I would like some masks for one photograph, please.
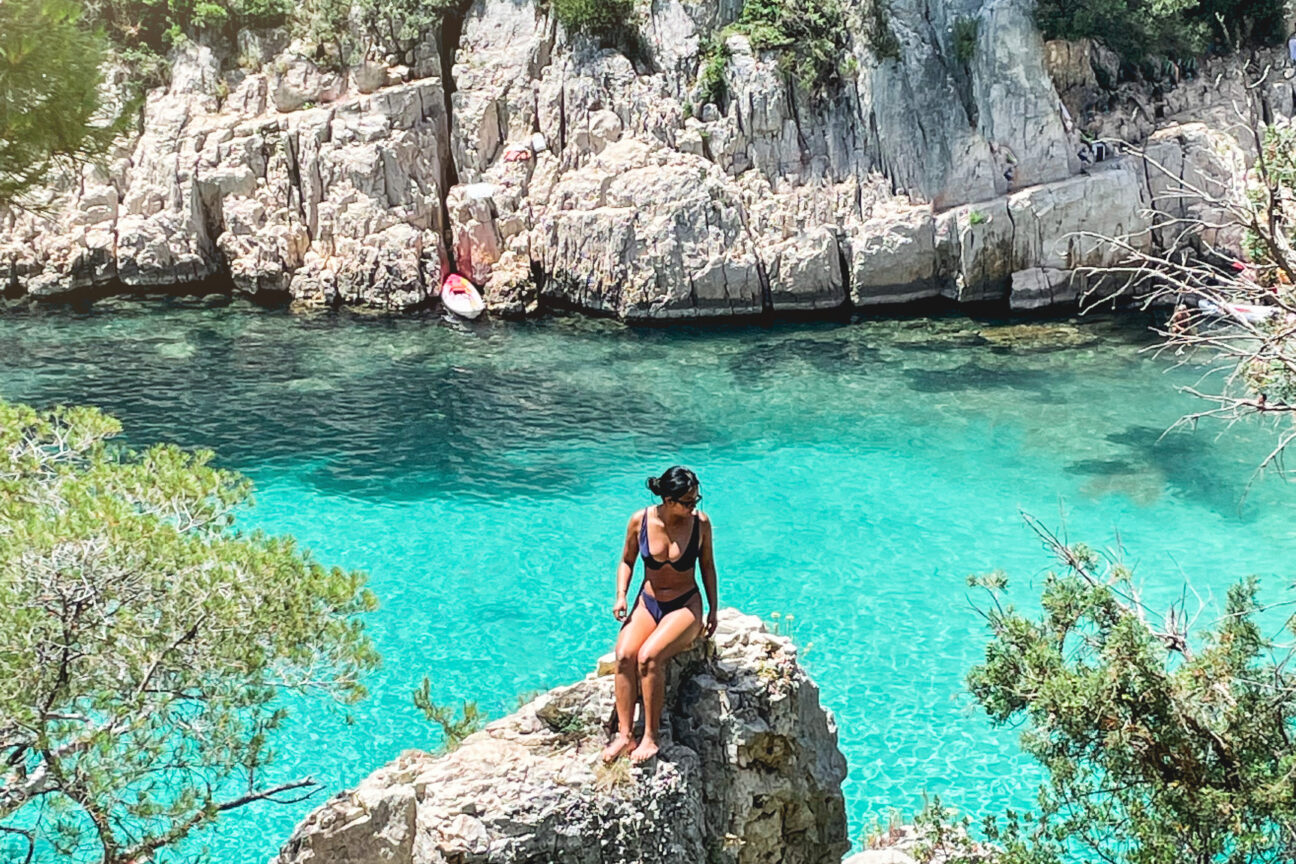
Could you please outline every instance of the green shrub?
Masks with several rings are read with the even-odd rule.
[[[216,3],[209,0],[97,0],[85,4],[87,19],[103,28],[107,36],[126,50],[142,57],[152,54],[162,54],[176,43],[195,36],[202,30],[222,30],[229,35],[244,27],[263,28],[278,26],[287,22],[296,7],[291,0],[222,0]]]
[[[979,19],[960,17],[955,20],[953,28],[953,52],[956,60],[965,66],[971,63],[975,56],[979,31]]]
[[[1202,28],[1189,19],[1188,13],[1196,4],[1196,0],[1156,0],[1150,3],[1143,0],[1039,0],[1035,13],[1037,22],[1045,38],[1075,40],[1085,38],[1097,39],[1119,54],[1126,61],[1136,63],[1151,53],[1178,55],[1197,53],[1204,45]]]
[[[450,705],[440,705],[434,702],[431,697],[429,677],[425,676],[420,686],[413,694],[413,704],[424,713],[426,719],[439,725],[443,734],[441,750],[447,752],[456,749],[464,739],[485,727],[486,718],[475,701],[463,701],[461,708],[457,710]]]
[[[1283,37],[1283,0],[1039,0],[1036,9],[1036,21],[1046,39],[1097,39],[1119,54],[1128,63],[1136,66],[1149,56],[1183,58],[1199,54],[1211,44],[1222,51],[1246,45],[1272,44]]]
[[[984,615],[993,634],[983,661],[968,677],[971,690],[994,722],[1022,728],[1022,748],[1044,766],[1049,776],[1038,797],[1038,812],[990,823],[989,837],[1003,847],[1002,864],[1060,864],[1071,861],[1103,861],[1112,864],[1291,862],[1296,809],[1291,779],[1296,771],[1296,680],[1290,667],[1292,652],[1266,636],[1274,622],[1262,623],[1254,578],[1230,588],[1224,613],[1212,628],[1189,632],[1192,613],[1181,603],[1164,612],[1145,607],[1127,567],[1082,545],[1067,546],[1036,525],[1061,560],[1064,570],[1045,576],[1039,614],[1017,611],[1004,598],[1002,573],[977,580],[994,598]]]
[[[725,40],[731,34],[745,35],[755,50],[777,52],[780,68],[812,94],[821,94],[838,84],[841,78],[841,58],[846,55],[848,30],[845,12],[839,0],[746,0],[738,21],[713,37],[702,50],[699,83],[705,101],[719,103],[726,95],[725,68],[729,55]]]
[[[131,111],[127,108],[108,124],[101,123],[99,89],[101,81],[100,64],[105,56],[105,42],[84,23],[79,5],[73,0],[5,0],[0,3],[0,205],[8,204],[47,179],[52,168],[96,157],[107,151],[115,135],[126,127]]]
[[[984,224],[989,221],[989,217],[981,211],[974,209],[970,209],[968,212],[968,220],[969,224],[974,226]]]
[[[699,76],[699,85],[701,92],[700,100],[702,104],[712,103],[719,106],[727,96],[727,83],[725,77],[725,72],[730,53],[723,33],[711,38],[703,47],[701,53],[701,72]]]
[[[282,694],[314,692],[351,703],[365,694],[359,678],[378,661],[358,615],[375,607],[361,574],[322,566],[290,539],[238,530],[251,485],[239,475],[212,466],[213,454],[160,444],[138,452],[117,441],[121,424],[91,407],[41,411],[0,401],[0,643],[0,760],[12,768],[0,774],[0,860],[53,864],[184,859],[165,850],[237,807],[316,785],[313,781],[268,782],[264,768],[273,760],[275,735],[288,713]]]
[[[634,0],[552,0],[552,8],[557,19],[570,34],[580,33],[598,38],[614,40],[630,34],[633,30]]]
[[[901,46],[890,25],[890,9],[888,0],[870,0],[865,5],[864,37],[869,48],[878,60],[897,60],[901,57],[900,50]]]

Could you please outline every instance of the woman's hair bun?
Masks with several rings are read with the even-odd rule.
[[[694,472],[682,466],[675,465],[668,469],[659,477],[647,479],[647,485],[652,494],[667,498],[677,498],[685,494],[690,490],[699,486],[699,482]]]

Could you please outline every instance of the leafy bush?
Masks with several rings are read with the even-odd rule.
[[[1187,15],[1198,0],[1043,0],[1039,0],[1035,13],[1037,22],[1045,38],[1078,39],[1095,37],[1128,61],[1136,63],[1149,54],[1184,56],[1199,52],[1204,46],[1204,29]]]
[[[711,38],[703,47],[700,53],[702,63],[699,77],[700,99],[702,104],[712,103],[718,105],[727,97],[727,83],[725,77],[726,66],[730,56],[730,52],[723,33]]]
[[[732,34],[746,35],[755,51],[777,51],[781,69],[811,93],[822,93],[839,83],[842,75],[842,60],[848,49],[848,30],[845,12],[839,0],[746,0],[738,21],[712,37],[700,52],[701,66],[699,81],[703,102],[719,102],[728,94],[724,74],[729,55],[725,39]]]
[[[552,8],[557,19],[570,34],[583,33],[594,37],[614,40],[630,33],[633,29],[634,0],[552,0]]]
[[[867,44],[878,60],[899,60],[901,45],[890,26],[890,9],[888,0],[869,0],[865,4],[864,36]]]
[[[212,454],[159,445],[138,453],[115,442],[121,425],[92,407],[44,412],[0,402],[0,646],[0,757],[8,768],[0,778],[0,860],[56,862],[93,860],[113,864],[145,860],[231,809],[289,794],[298,801],[309,780],[266,787],[261,770],[272,758],[271,742],[285,715],[281,691],[317,691],[349,702],[364,695],[359,676],[378,661],[357,615],[375,606],[361,574],[322,567],[288,539],[238,532],[233,515],[248,501],[249,485],[241,476],[211,467]]]
[[[454,0],[359,0],[360,20],[371,36],[381,43],[395,50],[408,51],[416,42],[420,41],[434,28],[440,26],[445,16],[458,8],[460,4]]]
[[[960,63],[966,65],[971,63],[975,56],[979,31],[979,19],[960,17],[955,20],[953,27],[953,52],[956,60]]]
[[[296,6],[290,0],[163,0],[86,0],[87,20],[102,26],[107,36],[127,51],[141,56],[164,53],[171,46],[204,30],[222,30],[231,35],[239,29],[247,27],[260,28],[273,27],[286,23]]]
[[[358,61],[361,55],[375,46],[380,46],[384,53],[394,53],[407,63],[413,60],[409,53],[432,32],[442,25],[447,15],[458,13],[462,4],[456,0],[354,0],[303,0],[295,9],[291,21],[294,32],[310,43],[325,48],[316,57],[340,70]]]
[[[995,598],[986,616],[993,635],[983,662],[968,678],[973,693],[996,723],[1023,724],[1022,747],[1048,770],[1048,779],[1039,796],[1040,813],[991,825],[991,839],[1004,847],[1003,864],[1044,864],[1086,859],[1125,864],[1291,861],[1296,853],[1296,798],[1292,785],[1296,770],[1296,677],[1290,668],[1291,650],[1266,638],[1255,619],[1260,613],[1255,579],[1231,587],[1223,615],[1211,631],[1189,632],[1182,603],[1163,614],[1142,604],[1125,566],[1082,545],[1067,546],[1036,525],[1065,567],[1045,577],[1039,618],[1022,613],[1002,601],[1003,577],[998,574],[978,580]]]
[[[1045,38],[1078,39],[1097,38],[1129,63],[1138,64],[1150,55],[1183,58],[1200,53],[1213,43],[1223,51],[1242,44],[1271,44],[1283,37],[1283,0],[1039,0],[1036,9],[1036,20]]]
[[[747,0],[736,26],[737,31],[747,34],[754,49],[779,51],[781,67],[809,91],[823,90],[839,81],[839,60],[847,52],[847,24],[843,8],[838,0]]]

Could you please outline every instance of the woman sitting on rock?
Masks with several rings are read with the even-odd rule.
[[[702,602],[694,576],[695,564],[700,563],[709,609],[705,625],[707,636],[713,635],[717,624],[716,577],[712,546],[712,526],[707,516],[697,509],[702,497],[695,473],[676,465],[658,477],[647,480],[648,487],[662,502],[634,513],[628,523],[622,557],[617,572],[617,594],[612,615],[623,622],[616,646],[615,698],[618,729],[616,735],[603,752],[603,760],[611,762],[629,750],[632,762],[643,762],[656,756],[659,747],[658,733],[665,692],[665,667],[669,659],[689,646],[703,629]],[[644,578],[638,596],[627,618],[627,596],[636,557],[644,559]],[[632,736],[635,705],[641,695],[644,708],[644,738],[637,746]]]

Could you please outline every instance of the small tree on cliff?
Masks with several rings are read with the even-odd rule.
[[[997,723],[1023,723],[1022,747],[1048,770],[1048,780],[1039,793],[1039,813],[988,825],[991,838],[1003,844],[1002,864],[1057,864],[1074,859],[1116,864],[1244,864],[1296,861],[1296,679],[1291,671],[1293,648],[1266,639],[1256,618],[1262,614],[1254,579],[1230,588],[1223,617],[1210,629],[1190,632],[1188,611],[1182,603],[1161,614],[1144,605],[1123,564],[1081,545],[1068,546],[1034,520],[1030,522],[1065,567],[1046,576],[1040,617],[1020,613],[1002,600],[1003,578],[999,573],[976,581],[990,591],[993,602],[986,615],[993,636],[984,661],[968,678],[973,693]]]
[[[276,698],[281,689],[318,690],[347,701],[364,694],[357,677],[377,660],[357,615],[375,605],[359,573],[323,568],[287,539],[237,532],[232,515],[248,499],[247,481],[209,465],[212,454],[159,445],[138,453],[114,442],[121,426],[93,408],[72,408],[43,413],[0,401],[0,771],[0,859],[12,861],[90,861],[114,864],[143,860],[227,811],[261,800],[295,799],[312,791],[310,779],[266,786],[258,773],[271,757],[271,736],[286,715]]]

